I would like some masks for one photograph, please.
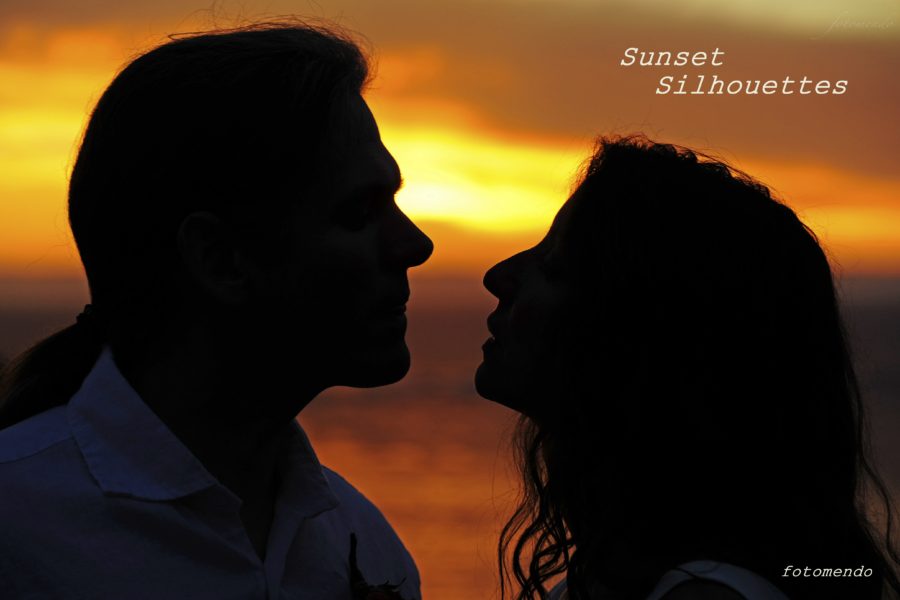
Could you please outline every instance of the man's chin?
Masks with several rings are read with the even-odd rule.
[[[365,356],[357,357],[355,367],[348,370],[344,379],[339,385],[361,388],[369,388],[392,384],[400,381],[407,375],[411,363],[409,351],[404,342],[401,347],[390,349],[380,349]]]

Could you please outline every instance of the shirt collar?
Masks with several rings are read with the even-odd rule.
[[[186,496],[220,484],[143,401],[120,372],[109,347],[105,347],[81,387],[68,404],[67,415],[72,432],[89,470],[104,493],[122,495],[153,501],[166,501]],[[337,506],[338,502],[306,435],[295,421],[292,426],[295,430],[281,465],[282,482],[279,498],[289,509],[308,518]]]
[[[117,368],[110,349],[105,347],[93,368],[68,404],[67,416],[74,437],[93,477],[105,493],[125,495],[149,500],[164,501],[188,495],[215,485],[216,480],[141,399]]]
[[[339,502],[305,433],[297,422],[293,421],[291,426],[295,430],[280,470],[281,479],[279,495],[279,501],[288,509],[304,518],[310,518],[337,507]]]

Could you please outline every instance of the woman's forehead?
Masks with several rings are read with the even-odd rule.
[[[380,132],[373,114],[365,100],[360,96],[355,96],[350,99],[343,118],[339,119],[337,135],[339,146],[353,147],[362,144],[380,142]]]
[[[577,192],[569,197],[559,210],[556,215],[551,225],[551,231],[558,233],[562,233],[566,228],[572,216],[572,214],[578,201]]]

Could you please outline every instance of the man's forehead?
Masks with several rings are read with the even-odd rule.
[[[401,175],[399,167],[396,161],[380,140],[360,143],[350,150],[342,162],[341,179],[355,187],[368,187],[372,186],[399,187],[401,182]]]
[[[400,185],[400,175],[397,163],[382,142],[378,126],[368,105],[361,96],[353,97],[342,128],[343,132],[338,132],[338,139],[343,138],[337,149],[337,159],[340,179],[345,181],[351,179],[361,185]]]

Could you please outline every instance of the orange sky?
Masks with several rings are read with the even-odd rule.
[[[218,2],[214,5],[168,0],[120,3],[104,0],[83,6],[58,0],[5,0],[0,7],[0,276],[41,277],[78,274],[78,262],[68,233],[64,203],[67,176],[89,108],[117,69],[128,57],[176,32],[288,13],[334,19],[367,35],[379,64],[378,76],[368,96],[388,146],[399,161],[407,184],[397,200],[438,243],[428,270],[474,272],[538,239],[566,195],[596,133],[643,131],[660,140],[681,143],[720,155],[774,187],[820,235],[843,272],[854,274],[900,274],[900,101],[900,3],[894,0],[800,2],[788,8],[773,0],[714,3],[698,0],[675,3],[524,0],[458,1]],[[659,76],[714,74],[726,79],[847,79],[848,91],[842,96],[678,97],[653,94]],[[724,50],[724,66],[715,68],[625,68],[618,64],[625,49],[634,46],[651,50]]]

